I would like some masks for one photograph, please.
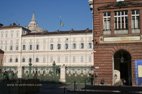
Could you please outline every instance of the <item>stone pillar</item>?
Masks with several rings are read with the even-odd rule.
[[[65,65],[62,65],[60,68],[60,82],[66,82],[66,77],[65,79],[66,74]]]
[[[22,67],[20,66],[18,66],[17,69],[18,74],[17,75],[18,78],[22,78]]]
[[[111,13],[111,27],[110,25],[111,33],[112,37],[115,33],[114,24],[115,23],[114,18],[115,15],[113,11]]]
[[[132,15],[131,10],[128,10],[128,34],[132,34],[132,27],[131,24],[132,26],[131,20],[132,22]]]

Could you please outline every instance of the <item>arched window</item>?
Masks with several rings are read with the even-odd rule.
[[[17,59],[16,57],[15,62],[18,62],[18,58]]]
[[[27,49],[26,48],[25,44],[24,46],[23,44],[23,50]]]
[[[73,49],[76,49],[76,43],[73,43]]]
[[[25,62],[25,58],[24,59],[23,57],[22,62]]]
[[[10,57],[9,62],[12,62],[12,58],[11,59]]]
[[[54,48],[53,44],[50,44],[50,50],[53,50]]]
[[[88,48],[91,49],[92,47],[92,43],[88,43]]]
[[[76,58],[77,57],[73,56],[73,63],[76,62]]]
[[[36,62],[39,62],[39,58],[36,58]]]
[[[84,49],[84,43],[81,43],[81,49]]]
[[[84,60],[83,56],[81,56],[80,61],[83,62],[84,62]]]
[[[29,58],[29,62],[32,62],[32,60],[33,59]]]
[[[30,45],[30,50],[32,50],[32,45]]]
[[[37,43],[36,48],[36,50],[39,50],[39,45]]]
[[[57,44],[57,49],[61,49],[61,44]]]
[[[65,47],[65,49],[68,49],[68,44],[66,42]]]

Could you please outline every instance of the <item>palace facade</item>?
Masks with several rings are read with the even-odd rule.
[[[30,63],[34,66],[38,66],[42,67],[51,66],[55,64],[58,66],[74,66],[89,67],[93,66],[93,57],[92,50],[93,52],[92,34],[92,30],[87,29],[83,30],[77,30],[61,31],[59,30],[51,32],[46,31],[40,28],[37,23],[35,19],[35,15],[33,14],[32,18],[28,26],[26,27],[19,26],[14,24],[10,26],[1,26],[0,29],[0,48],[4,53],[3,59],[1,62],[3,66],[16,66],[17,68],[16,72],[18,72],[18,77],[22,77],[22,67],[25,66],[29,66],[29,62]]]

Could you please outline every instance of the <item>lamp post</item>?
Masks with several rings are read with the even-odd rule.
[[[29,66],[29,77],[31,80],[31,68],[32,64],[30,59]]]
[[[88,0],[89,5],[91,13],[93,13],[93,0]]]
[[[120,59],[120,62],[123,63],[124,63],[124,59],[123,55]]]
[[[52,66],[53,64],[53,78],[55,78],[56,74],[56,64],[54,60]]]

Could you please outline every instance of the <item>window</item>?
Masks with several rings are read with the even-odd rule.
[[[93,48],[92,47],[92,43],[88,43],[89,49]]]
[[[12,29],[11,34],[11,38],[13,38],[13,35],[14,31]]]
[[[19,35],[19,31],[17,31],[16,34],[17,38]]]
[[[15,62],[18,62],[18,58],[17,59],[16,57]]]
[[[76,59],[74,55],[73,58],[73,62],[76,62]]]
[[[26,46],[24,44],[23,46],[23,50],[25,50]]]
[[[44,55],[43,57],[43,61],[45,64],[46,60],[46,57]]]
[[[18,50],[18,45],[16,45],[16,50]]]
[[[83,62],[84,62],[83,56],[81,56],[80,61]]]
[[[132,29],[140,29],[140,14],[139,10],[132,10]]]
[[[1,37],[3,37],[3,31],[1,31]]]
[[[103,30],[105,31],[109,31],[110,29],[110,21],[111,15],[110,17],[110,12],[104,12],[103,19]]]
[[[114,27],[115,25],[115,30],[124,30],[128,29],[128,11],[115,11],[115,17],[114,15],[115,21],[114,25],[115,23]]]
[[[30,45],[30,50],[32,50],[32,45]]]
[[[53,44],[50,44],[50,50],[53,50]]]
[[[36,50],[39,50],[39,45],[37,43],[36,48]]]
[[[77,44],[73,43],[73,49],[76,49],[76,45]]]
[[[39,58],[36,58],[36,62],[39,62]]]
[[[92,59],[91,56],[88,57],[90,63],[91,61],[92,63]]]
[[[10,46],[10,50],[13,50],[13,46]]]
[[[60,56],[58,56],[58,63],[60,63]]]
[[[5,38],[7,38],[7,31],[5,34]]]
[[[7,50],[7,46],[5,46],[5,52]]]
[[[24,59],[23,57],[22,62],[25,62],[25,58]]]
[[[12,58],[10,58],[9,62],[12,62]]]
[[[65,49],[68,49],[68,44],[66,42],[65,47]]]
[[[65,56],[65,62],[68,62],[68,56]]]
[[[84,47],[84,43],[81,43],[81,49],[85,48]]]
[[[32,61],[32,59],[30,57],[29,60],[30,64]]]
[[[61,49],[61,44],[57,44],[57,49]]]
[[[53,56],[50,57],[50,62],[53,62]]]

